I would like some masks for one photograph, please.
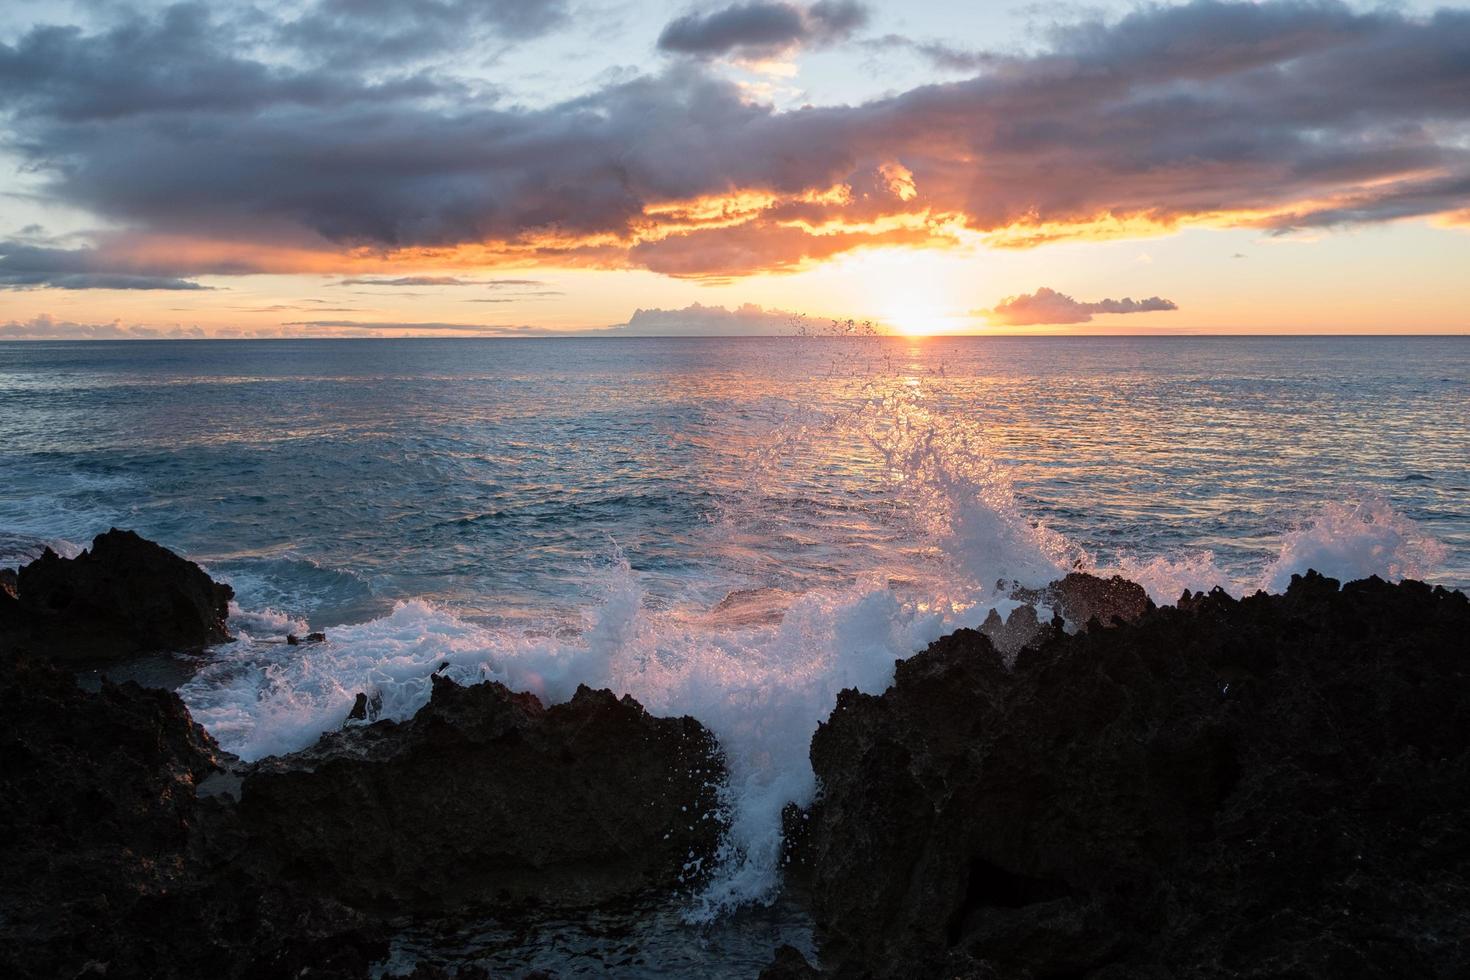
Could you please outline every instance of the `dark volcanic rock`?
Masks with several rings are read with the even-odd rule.
[[[822,974],[809,963],[800,951],[789,945],[783,945],[777,949],[772,961],[759,975],[758,980],[818,980]]]
[[[713,737],[693,719],[653,719],[633,700],[581,688],[571,702],[549,708],[494,683],[463,687],[436,676],[431,701],[407,723],[353,724],[301,753],[243,768],[194,723],[177,695],[103,680],[100,692],[84,692],[53,658],[11,648],[0,659],[0,977],[71,977],[90,975],[175,978],[363,977],[389,953],[386,939],[407,915],[500,911],[513,905],[578,906],[676,889],[710,855],[723,828],[716,806],[724,765]],[[209,617],[197,600],[208,594],[222,617],[228,593],[186,562],[125,532],[111,532],[74,563],[49,556],[21,571],[19,601],[0,583],[0,604],[26,605],[24,645],[45,645],[48,634],[91,652],[80,623],[110,624],[151,645]],[[371,720],[379,704],[364,695],[362,715]]]
[[[208,785],[222,780],[220,750],[173,694],[127,684],[86,692],[54,665],[24,655],[0,660],[0,838],[0,976],[73,978],[106,963],[108,976],[259,978],[362,976],[389,952],[385,938],[403,915],[469,913],[532,903],[570,907],[676,888],[690,859],[708,855],[722,827],[712,814],[723,769],[713,738],[691,719],[655,719],[631,700],[582,689],[570,703],[543,709],[537,700],[488,683],[465,688],[437,679],[432,702],[407,723],[361,726],[327,737],[310,751],[254,767],[240,787],[240,802]]]
[[[1086,573],[1073,572],[1040,589],[1017,588],[1011,592],[1011,598],[1028,604],[1013,609],[1004,622],[993,609],[979,629],[1003,655],[1013,656],[1023,648],[1045,640],[1056,627],[1067,625],[1074,631],[1087,628],[1093,623],[1106,627],[1135,620],[1153,607],[1144,588],[1119,576],[1106,579]],[[1048,605],[1053,611],[1053,623],[1039,622],[1036,605]]]
[[[714,738],[693,718],[655,719],[631,699],[581,687],[571,701],[546,708],[532,695],[513,693],[496,682],[464,687],[435,675],[431,701],[406,723],[384,721],[331,733],[305,752],[264,762],[243,780],[241,817],[279,878],[314,894],[330,895],[356,907],[433,914],[464,907],[530,902],[578,907],[679,886],[688,866],[712,852],[722,829],[715,798],[725,770]]]
[[[191,718],[176,695],[131,684],[103,686],[98,694],[80,690],[70,675],[42,661],[21,657],[0,660],[0,839],[5,842],[0,868],[0,976],[69,978],[91,975],[170,978],[291,976],[307,964],[319,968],[312,976],[361,975],[370,961],[386,954],[386,945],[363,930],[361,918],[342,908],[315,901],[302,901],[242,872],[238,860],[243,839],[227,806],[196,798],[196,784],[216,768],[217,745]]]
[[[1116,575],[1106,579],[1086,573],[1073,572],[1050,584],[1047,589],[1047,597],[1065,619],[1079,627],[1084,627],[1094,619],[1104,626],[1114,625],[1117,621],[1132,622],[1153,607],[1144,589],[1139,585]]]
[[[824,794],[809,818],[803,852],[814,914],[826,935],[824,957],[842,977],[1458,977],[1470,975],[1470,661],[1470,602],[1460,593],[1371,579],[1346,586],[1309,574],[1282,596],[1193,595],[1181,607],[1149,611],[1120,628],[1051,635],[1007,670],[989,640],[974,631],[959,631],[899,666],[894,686],[880,698],[845,691],[811,746]]]
[[[47,657],[70,662],[96,662],[117,660],[147,652],[196,649],[229,639],[224,625],[233,593],[229,586],[213,582],[198,566],[132,532],[114,529],[94,539],[92,547],[74,559],[63,559],[50,550],[20,570],[14,584],[14,602],[0,595],[0,638],[10,646],[28,648]]]

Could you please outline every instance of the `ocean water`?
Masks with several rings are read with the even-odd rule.
[[[1041,584],[1071,568],[1124,572],[1168,603],[1184,589],[1278,590],[1307,566],[1347,579],[1376,574],[1470,587],[1470,338],[962,338],[787,337],[758,339],[593,339],[54,343],[0,343],[0,565],[22,563],[45,546],[73,551],[110,526],[130,527],[194,559],[236,588],[235,643],[179,665],[183,698],[226,747],[249,759],[300,747],[341,722],[358,690],[381,693],[387,715],[407,718],[428,697],[428,675],[442,663],[461,681],[491,677],[557,701],[583,682],[632,694],[656,713],[692,713],[719,734],[732,771],[724,796],[732,828],[711,883],[685,910],[695,920],[773,898],[779,882],[779,808],[818,791],[805,757],[810,735],[843,687],[882,691],[897,659],[1007,603],[1011,583]],[[268,641],[310,628],[328,631],[325,647],[292,648]]]

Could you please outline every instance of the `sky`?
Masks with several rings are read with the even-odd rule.
[[[609,0],[301,0],[232,4],[11,0],[0,6],[0,339],[140,337],[625,335],[783,333],[851,319],[901,333],[1470,333],[1470,7],[1428,3],[1234,2],[1049,4],[864,0],[681,2]]]

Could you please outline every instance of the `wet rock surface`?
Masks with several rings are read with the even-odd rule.
[[[245,775],[241,790],[240,816],[278,878],[365,909],[434,914],[457,908],[533,903],[542,907],[588,906],[678,887],[712,854],[722,830],[716,795],[725,771],[714,737],[692,718],[653,718],[633,699],[583,687],[566,703],[544,707],[536,697],[490,682],[464,687],[436,674],[430,702],[408,722],[381,721],[328,734],[309,750],[260,763]]]
[[[979,629],[1003,655],[1012,657],[1025,647],[1038,643],[1055,631],[1087,629],[1093,623],[1106,627],[1133,621],[1154,607],[1143,587],[1116,575],[1106,579],[1086,573],[1073,572],[1040,589],[1016,588],[1009,597],[1024,604],[1015,608],[1004,619],[993,609]],[[1038,615],[1038,606],[1052,610],[1052,620],[1043,623]]]
[[[291,894],[247,871],[247,844],[230,807],[196,797],[195,785],[217,769],[219,750],[173,693],[106,683],[98,693],[81,691],[68,674],[43,661],[5,653],[0,659],[0,835],[6,856],[0,863],[0,974],[9,977],[286,977],[310,965],[322,976],[356,976],[387,948],[350,909]]]
[[[405,724],[382,722],[332,734],[302,753],[243,768],[220,751],[175,695],[127,683],[88,693],[52,663],[0,648],[0,833],[7,845],[0,867],[0,975],[19,977],[133,976],[162,977],[361,977],[390,954],[389,940],[417,913],[472,917],[492,908],[545,909],[647,894],[669,896],[689,877],[688,859],[707,855],[721,828],[707,813],[724,772],[711,735],[690,719],[654,719],[632,700],[583,689],[569,704],[543,708],[537,700],[488,683],[465,688],[440,680],[431,703]]]
[[[779,978],[1464,977],[1470,969],[1470,599],[1421,584],[1298,578],[1284,596],[1185,595],[1176,607],[1155,609],[1135,584],[1077,574],[1026,600],[1065,613],[1069,630],[1020,610],[998,626],[1026,639],[1007,657],[984,631],[960,630],[897,666],[894,686],[879,697],[845,691],[810,746],[822,793],[815,807],[784,811],[789,886],[779,916],[725,920],[746,960],[720,963],[719,975]],[[133,620],[159,621],[162,574],[183,560],[115,531],[100,538],[79,570],[52,556],[0,582],[0,620],[27,628],[0,638],[0,977],[363,977],[389,963],[422,976],[530,976],[572,960],[613,975],[714,974],[675,921],[677,897],[708,864],[722,830],[717,789],[725,774],[716,740],[692,718],[652,718],[633,700],[585,688],[553,707],[490,682],[464,687],[436,675],[430,701],[406,722],[375,720],[381,704],[363,693],[343,727],[304,751],[245,765],[223,753],[174,695],[125,682],[83,691],[38,642],[73,643],[80,627],[25,607],[70,582],[89,586],[82,611],[128,600],[118,548],[160,568]],[[810,957],[808,910],[821,931],[821,964]],[[116,610],[92,622],[134,621]]]
[[[842,977],[1459,977],[1470,971],[1470,732],[1470,602],[1460,593],[1371,579],[1346,585],[1308,574],[1281,596],[1192,595],[1175,608],[1142,610],[1129,625],[1047,635],[1008,670],[989,639],[961,630],[898,666],[895,685],[880,697],[844,692],[810,750],[824,794],[808,816],[797,867],[824,939],[823,966]]]
[[[12,581],[0,581],[0,642],[18,648],[27,648],[44,657],[67,663],[103,663],[159,651],[193,650],[229,640],[225,625],[233,592],[229,586],[212,581],[199,566],[130,531],[114,529],[96,537],[89,549],[73,559],[62,558],[50,550],[19,570]]]

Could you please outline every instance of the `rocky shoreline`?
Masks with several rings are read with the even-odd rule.
[[[1414,583],[1338,582],[1308,573],[1279,596],[1186,595],[1175,607],[1155,608],[1133,583],[1073,575],[1026,599],[1064,611],[1075,633],[1023,606],[1007,619],[949,635],[902,663],[883,695],[844,691],[810,746],[822,793],[809,811],[787,808],[788,898],[806,906],[817,928],[820,963],[783,947],[763,977],[1462,977],[1470,968],[1470,603],[1464,594]],[[0,911],[0,973],[20,977],[359,977],[382,975],[392,936],[417,922],[469,922],[477,916],[583,916],[689,892],[708,871],[721,841],[723,762],[717,740],[693,718],[653,718],[633,699],[587,688],[552,707],[490,681],[467,687],[436,676],[430,701],[406,722],[353,720],[303,751],[246,765],[225,754],[174,694],[127,683],[83,691],[71,671],[80,663],[119,663],[152,649],[197,649],[222,640],[229,593],[192,564],[128,532],[111,531],[75,560],[48,555],[0,582]],[[482,966],[420,963],[414,976],[488,976]]]

